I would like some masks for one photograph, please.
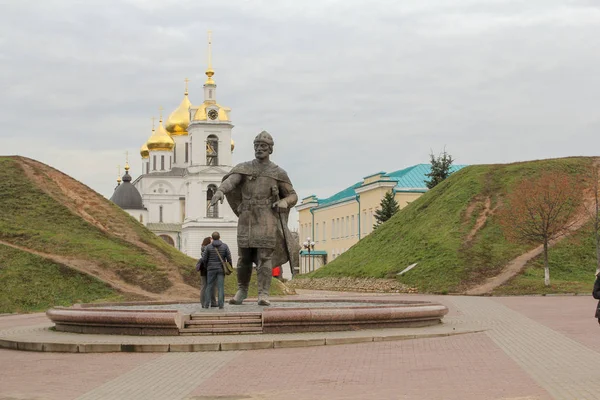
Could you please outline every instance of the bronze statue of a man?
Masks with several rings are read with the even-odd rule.
[[[237,232],[239,255],[237,268],[238,290],[234,297],[228,303],[241,305],[248,294],[248,288],[252,273],[253,261],[257,266],[258,296],[258,305],[270,306],[269,295],[273,266],[280,265],[289,260],[293,268],[297,261],[299,245],[292,240],[287,225],[290,208],[296,204],[298,199],[287,173],[281,168],[269,160],[273,151],[274,141],[270,134],[264,131],[257,135],[254,140],[255,160],[238,164],[224,177],[220,186],[211,199],[212,206],[226,197],[234,212],[239,217]]]

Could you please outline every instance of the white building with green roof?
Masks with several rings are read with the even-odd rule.
[[[419,197],[428,190],[425,182],[430,179],[427,175],[431,170],[431,164],[418,164],[404,169],[389,173],[383,171],[369,175],[353,185],[327,198],[320,198],[315,195],[306,196],[300,204],[296,206],[299,214],[299,235],[301,244],[309,239],[316,244],[309,254],[307,250],[301,250],[301,273],[309,272],[334,259],[347,250],[365,236],[372,232],[375,221],[374,213],[380,206],[381,200],[386,193],[392,191],[401,209]],[[453,165],[450,172],[455,172],[464,167],[464,165]]]

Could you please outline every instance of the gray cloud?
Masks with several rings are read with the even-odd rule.
[[[13,0],[4,5],[0,21],[0,109],[2,113],[4,154],[20,154],[41,160],[77,178],[109,198],[114,188],[117,164],[123,164],[125,151],[129,151],[134,175],[139,174],[139,148],[150,136],[150,118],[161,104],[168,115],[181,101],[184,77],[189,77],[191,102],[201,103],[206,61],[206,30],[213,29],[213,55],[219,102],[232,108],[236,162],[252,158],[251,140],[263,128],[273,133],[276,141],[274,160],[287,169],[301,197],[315,193],[323,198],[378,170],[393,171],[415,163],[427,163],[430,150],[439,151],[445,146],[460,164],[492,163],[576,155],[597,155],[599,119],[597,104],[600,39],[600,9],[594,2],[545,0],[513,1],[333,1],[277,2],[255,1],[208,2],[202,1],[48,1],[32,3]]]

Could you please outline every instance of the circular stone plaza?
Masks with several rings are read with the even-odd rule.
[[[171,399],[195,400],[218,399],[238,400],[255,399],[409,399],[470,400],[491,399],[516,400],[597,399],[600,387],[597,377],[600,369],[600,328],[593,314],[596,303],[590,296],[482,297],[466,296],[386,295],[299,291],[299,295],[286,297],[287,303],[274,298],[274,306],[267,311],[251,303],[219,312],[208,310],[203,313],[192,303],[183,304],[167,313],[181,315],[176,335],[148,336],[139,331],[135,334],[61,332],[56,325],[77,326],[65,324],[66,316],[57,311],[54,323],[46,314],[2,315],[0,321],[0,398],[21,399]],[[365,308],[374,307],[381,310],[397,307],[433,307],[441,314],[433,324],[415,320],[396,327],[367,326],[358,322]],[[245,333],[187,332],[181,330],[202,330],[192,317],[203,316],[206,322],[235,313],[261,315],[261,323],[245,321],[212,324],[214,329],[235,328],[262,328],[262,333],[257,331]],[[294,327],[291,333],[265,332],[271,311],[275,315],[286,308],[294,311],[283,326]],[[333,307],[347,316],[341,319],[344,330],[315,330],[316,322],[326,320],[324,311]],[[174,304],[124,308],[110,306],[118,313],[166,313]],[[74,307],[75,310],[103,313],[102,307]],[[79,326],[94,326],[95,316]],[[330,327],[341,321],[331,317],[327,321]],[[119,317],[116,313],[110,325],[116,327]],[[141,318],[136,323],[147,324],[151,319]],[[376,321],[375,313],[365,320]],[[395,312],[384,312],[390,318]],[[152,326],[166,326],[161,322]]]

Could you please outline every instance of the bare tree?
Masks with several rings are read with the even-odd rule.
[[[583,203],[582,194],[582,186],[568,174],[560,172],[546,172],[536,179],[523,179],[508,196],[506,203],[499,214],[500,223],[507,237],[511,240],[543,244],[544,262],[544,281],[546,286],[550,286],[550,276],[548,260],[548,246],[550,241],[566,233],[576,222]]]

